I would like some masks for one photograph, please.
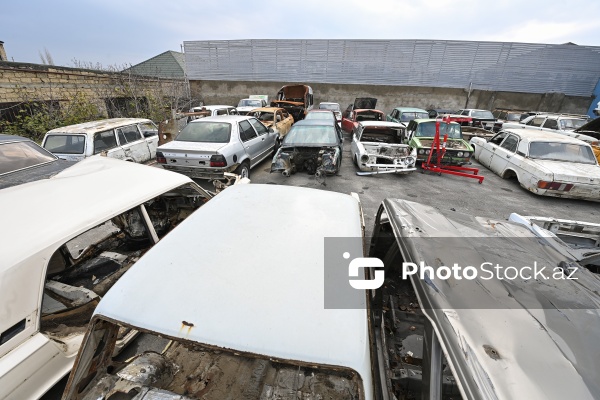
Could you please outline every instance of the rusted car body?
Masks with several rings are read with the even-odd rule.
[[[65,391],[64,400],[136,398],[172,400],[211,399],[302,399],[373,400],[370,346],[365,291],[350,293],[358,309],[325,309],[319,292],[323,292],[324,274],[323,244],[326,237],[357,237],[355,245],[347,249],[357,256],[363,256],[360,203],[353,196],[311,189],[277,185],[238,185],[226,190],[191,216],[136,263],[124,277],[104,296],[95,312]],[[120,329],[130,329],[142,332],[139,343],[126,354],[115,356],[113,351]],[[291,253],[295,256],[282,267],[281,260]],[[212,235],[199,235],[207,226],[211,227]],[[274,247],[273,237],[287,237]],[[298,253],[298,244],[307,250]],[[272,221],[287,221],[283,225]]]
[[[256,108],[249,111],[247,115],[255,117],[267,127],[272,129],[278,136],[279,143],[289,131],[294,122],[292,115],[282,108],[270,107],[264,107],[260,108]]]
[[[271,172],[281,172],[285,177],[300,171],[306,171],[310,174],[319,177],[336,174],[339,170],[341,164],[343,140],[342,132],[335,120],[305,119],[294,124],[292,128],[273,157]]]
[[[183,220],[210,199],[211,195],[185,176],[151,167],[104,157],[97,156],[83,160],[51,178],[0,190],[0,212],[5,228],[0,234],[3,249],[0,272],[0,399],[34,399],[40,397],[70,371],[85,332],[85,328],[99,300],[118,279],[147,251]],[[121,330],[116,347],[118,351],[138,333],[132,330]],[[43,207],[38,203],[42,197],[44,201]]]
[[[416,170],[415,165],[417,157],[417,151],[403,142],[405,130],[403,125],[384,121],[380,122],[365,121],[358,124],[354,131],[351,146],[351,151],[354,164],[359,168],[357,175],[367,175],[389,173],[394,173],[405,174]]]
[[[313,91],[310,86],[299,84],[295,84],[291,85],[284,85],[278,92],[275,100],[271,102],[271,107],[276,107],[283,108],[291,114],[296,122],[303,119],[307,112],[313,109],[314,100],[313,95]]]
[[[342,130],[346,132],[351,133],[355,130],[359,123],[363,121],[376,121],[381,122],[386,121],[386,117],[384,112],[378,110],[370,109],[353,109],[352,111],[346,112],[342,118],[341,126]]]
[[[376,374],[375,386],[383,388],[383,398],[412,399],[487,399],[502,400],[525,399],[600,399],[600,346],[600,276],[581,265],[572,257],[562,254],[523,225],[453,212],[448,216],[433,207],[399,199],[385,199],[377,214],[369,256],[383,260],[386,278],[382,287],[369,295],[373,331],[382,363]],[[440,279],[440,270],[469,266],[477,273],[475,277]],[[405,263],[430,266],[432,272],[403,276]],[[522,276],[512,279],[484,272],[490,265],[503,271],[521,270]],[[534,261],[538,267],[545,275],[533,275]]]
[[[580,140],[559,134],[527,129],[506,129],[501,131],[488,141],[482,138],[472,138],[470,142],[475,148],[474,157],[482,164],[503,178],[516,178],[521,186],[535,194],[556,197],[575,198],[596,201],[600,201],[600,168],[590,145]]]

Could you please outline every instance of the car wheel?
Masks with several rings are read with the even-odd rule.
[[[249,165],[247,161],[245,161],[239,165],[234,172],[239,175],[243,178],[249,178],[250,170],[250,169]]]
[[[353,161],[354,165],[358,167],[357,155],[356,157],[356,154],[353,158]]]

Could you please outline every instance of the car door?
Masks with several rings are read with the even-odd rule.
[[[238,123],[239,130],[240,134],[240,140],[242,141],[244,149],[250,160],[251,167],[257,162],[259,154],[261,153],[261,140],[256,132],[248,120],[243,120]]]
[[[399,119],[399,111],[395,109],[396,110],[393,110],[391,114],[386,117],[387,120],[393,122],[399,122],[398,117]]]
[[[353,111],[347,110],[344,114],[341,125],[343,130],[351,133],[353,130],[354,125],[353,121],[355,117],[355,112]]]
[[[124,150],[119,146],[117,141],[115,137],[115,131],[111,129],[111,130],[100,132],[95,133],[93,137],[93,145],[92,154],[99,154],[106,151],[108,157],[122,159],[126,158]]]
[[[500,145],[496,149],[491,159],[489,168],[498,175],[502,175],[514,156],[518,146],[519,140],[517,136],[513,134],[508,134],[505,138]]]
[[[478,161],[485,166],[489,167],[493,156],[496,150],[500,145],[506,136],[508,132],[501,131],[484,144],[481,148]]]
[[[158,129],[154,123],[150,121],[137,124],[144,139],[147,143],[149,148],[150,154],[150,158],[154,159],[156,155],[156,150],[158,146]]]
[[[130,125],[116,129],[120,146],[123,150],[125,155],[125,159],[139,163],[148,161],[151,157],[150,149],[147,142],[144,139],[137,125]]]
[[[286,111],[282,110],[276,110],[274,117],[275,118],[274,123],[277,131],[281,137],[285,136],[289,131],[291,127],[291,123],[289,115]]]
[[[359,125],[359,127],[353,131],[352,138],[351,146],[351,150],[353,161],[355,158],[358,162],[360,159],[360,150],[359,146],[361,134],[363,129],[361,125]]]
[[[277,135],[273,130],[269,131],[261,122],[254,118],[250,118],[249,121],[252,126],[258,135],[260,141],[258,144],[259,151],[258,158],[258,162],[262,160],[266,157],[272,152],[275,147],[275,142]]]

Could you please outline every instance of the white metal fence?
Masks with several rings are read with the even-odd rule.
[[[576,96],[590,96],[600,76],[600,47],[580,46],[569,44],[558,45],[503,42],[483,42],[420,40],[280,40],[267,40],[185,41],[184,48],[188,79],[195,80],[307,82],[314,83],[357,84],[465,88],[471,87],[485,90],[536,93],[558,92]]]

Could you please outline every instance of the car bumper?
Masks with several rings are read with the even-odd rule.
[[[413,165],[406,166],[408,165],[392,164],[374,164],[368,163],[366,164],[361,164],[359,169],[363,172],[384,173],[397,173],[399,174],[408,173],[416,170],[416,167]]]
[[[202,179],[224,179],[224,172],[231,172],[235,169],[237,165],[232,166],[223,168],[204,168],[184,167],[162,164],[164,169],[171,171],[180,173],[187,176],[191,178]]]
[[[451,165],[462,165],[469,164],[470,162],[470,157],[450,157],[444,156],[442,160],[443,165],[444,164]],[[428,156],[429,155],[418,155],[417,158],[417,162],[427,162]],[[434,154],[431,159],[432,162],[436,161],[436,158]]]
[[[524,187],[533,193],[540,195],[552,197],[587,200],[592,201],[600,202],[600,186],[596,185],[574,184],[571,190],[567,191],[545,189],[541,189],[537,187]]]

